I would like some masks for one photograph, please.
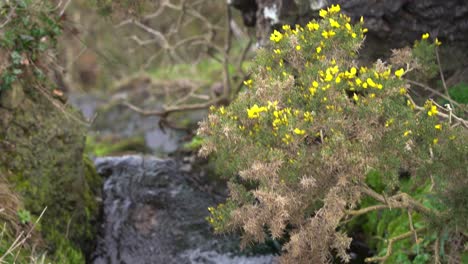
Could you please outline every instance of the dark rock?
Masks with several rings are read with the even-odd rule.
[[[261,39],[265,39],[273,27],[278,24],[293,24],[297,23],[304,24],[310,19],[318,17],[318,10],[332,4],[340,4],[344,13],[350,16],[356,21],[362,16],[366,18],[366,25],[369,29],[369,34],[382,39],[394,46],[402,45],[420,37],[422,33],[429,32],[443,41],[456,41],[468,43],[468,3],[463,0],[448,0],[444,1],[436,0],[413,1],[407,0],[379,1],[373,0],[256,0],[255,4],[257,8],[255,23],[257,34]],[[243,3],[232,6],[239,8],[243,13],[254,5],[251,1],[233,1]]]

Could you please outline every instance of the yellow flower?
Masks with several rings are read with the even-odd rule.
[[[289,25],[286,24],[282,26],[282,29],[286,31],[290,30],[291,29],[290,25]]]
[[[360,23],[363,24],[364,23],[364,19],[362,15],[360,18]]]
[[[275,31],[271,34],[270,39],[270,40],[278,43],[283,38],[283,34],[276,30],[273,30]]]
[[[346,23],[345,26],[348,31],[351,31],[352,29],[351,25],[348,23]]]
[[[408,130],[404,132],[403,136],[405,137],[411,134],[413,132],[410,130]]]
[[[353,93],[353,100],[357,102],[359,99],[358,95],[355,93]]]
[[[316,53],[319,54],[321,52],[322,48],[321,47],[317,47],[316,49]]]
[[[301,46],[299,45],[298,46],[297,44],[296,49],[298,52],[301,48]]]
[[[435,41],[436,46],[438,46],[442,45],[442,42],[437,39],[439,38],[436,38]]]
[[[222,106],[219,108],[219,111],[223,116],[226,112],[224,106]]]
[[[335,80],[335,81],[337,84],[341,82],[341,80],[340,76],[337,76]]]
[[[313,81],[312,84],[312,85],[314,88],[318,88],[319,85],[317,81]]]
[[[433,145],[439,144],[438,143],[438,138],[434,138],[433,141]]]
[[[387,122],[386,120],[385,127],[389,127],[394,121],[394,119],[393,118],[389,119]]]
[[[335,20],[332,18],[329,19],[329,20],[331,27],[340,28],[340,24]]]
[[[298,128],[295,128],[294,131],[295,134],[300,135],[304,135],[305,134],[305,130],[302,130]]]
[[[275,49],[273,50],[275,54],[281,54],[281,50],[279,49]]]
[[[253,119],[258,118],[260,117],[260,113],[263,112],[267,111],[267,108],[265,107],[258,107],[258,106],[256,103],[254,106],[249,109],[247,109],[248,117],[248,118]]]
[[[244,84],[245,85],[249,88],[251,88],[253,84],[253,81],[251,79],[247,79],[249,80],[246,80],[243,82]]]
[[[318,23],[314,22],[310,21],[312,22],[309,22],[307,25],[307,29],[308,27],[309,31],[318,30],[320,26],[319,25]]]
[[[378,86],[377,85],[371,78],[367,78],[367,80],[366,81],[369,86],[374,88]]]
[[[328,12],[325,10],[321,9],[319,12],[319,16],[323,18],[325,18],[327,16]]]
[[[428,116],[435,116],[438,112],[437,107],[433,105],[432,104],[428,112]]]
[[[405,72],[403,68],[401,68],[395,72],[395,76],[398,76],[396,77],[401,78],[403,76]]]
[[[337,13],[340,12],[341,8],[340,9],[340,5],[336,4],[338,5],[332,5],[330,6],[332,7],[328,8],[328,12],[331,14]]]
[[[324,31],[322,32],[322,36],[326,39],[330,38],[331,37],[335,36],[336,33],[334,31],[330,30],[328,31]]]
[[[426,33],[422,35],[422,39],[424,40],[429,38],[429,33]]]
[[[441,130],[442,130],[442,125],[440,124],[438,124],[434,126],[436,128],[434,129]]]
[[[405,95],[406,94],[406,90],[403,86],[402,89],[401,87],[399,91],[400,95]]]

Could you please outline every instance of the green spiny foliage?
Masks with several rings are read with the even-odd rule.
[[[393,256],[407,254],[400,243],[407,243],[424,249],[418,260],[434,257],[444,258],[440,249],[434,250],[434,243],[441,248],[441,230],[456,237],[461,237],[459,230],[467,230],[466,219],[467,162],[466,129],[442,118],[442,110],[431,100],[422,107],[416,106],[408,93],[410,87],[403,77],[410,74],[429,76],[436,74],[434,50],[440,41],[431,42],[427,33],[410,49],[397,50],[391,60],[395,67],[380,61],[369,67],[358,65],[357,53],[364,40],[363,20],[353,26],[348,17],[340,13],[340,6],[333,6],[327,10],[320,10],[321,21],[312,21],[304,27],[283,26],[283,32],[275,30],[271,36],[272,45],[258,51],[250,80],[245,81],[246,88],[229,107],[212,108],[207,120],[200,125],[199,134],[204,138],[200,154],[206,156],[211,153],[220,173],[229,179],[230,197],[224,205],[209,209],[212,215],[208,219],[218,233],[237,230],[243,232],[243,245],[253,242],[263,242],[270,236],[274,239],[287,238],[281,259],[285,263],[329,263],[337,256],[344,261],[349,261],[348,251],[351,241],[343,224],[359,216],[392,209],[389,221],[404,214],[405,220],[394,221],[391,232],[381,231],[391,227],[370,223],[368,232],[387,239],[402,235],[394,244],[395,250],[387,253],[389,243],[374,243],[379,256],[367,260],[384,262],[397,259]],[[451,247],[451,255],[459,254],[462,247]],[[402,175],[409,175],[410,181],[402,181]],[[414,235],[423,240],[414,241]]]

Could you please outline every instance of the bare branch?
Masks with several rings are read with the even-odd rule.
[[[440,75],[441,80],[447,97],[450,99],[451,99],[450,96],[445,80],[445,78],[442,69],[438,49],[437,46],[435,50],[437,62]]]
[[[465,127],[468,128],[468,121],[461,118],[457,116],[450,111],[450,114],[448,115],[439,111],[437,112],[437,116],[441,117],[450,121],[451,123],[452,118],[454,119]],[[417,105],[412,98],[408,95],[406,96],[408,99],[413,105],[416,110],[422,111],[426,111],[427,110],[423,107]],[[441,109],[446,110],[446,109],[437,104],[433,101],[431,101]]]
[[[413,235],[413,232],[411,231],[408,232],[395,237],[388,239],[388,242],[387,251],[385,255],[381,257],[375,257],[367,258],[366,257],[365,262],[369,263],[372,262],[379,262],[383,263],[391,256],[393,248],[393,244],[398,241],[401,240],[405,239]],[[426,227],[423,227],[416,230],[414,231],[417,232],[421,232],[426,230]]]
[[[426,85],[416,81],[406,79],[408,83],[418,86],[426,90],[430,91],[435,94],[448,101],[453,105],[459,107],[461,107],[461,105],[445,95],[437,90]]]

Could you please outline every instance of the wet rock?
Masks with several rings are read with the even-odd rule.
[[[171,160],[164,160],[151,157],[129,156],[114,158],[98,158],[95,162],[99,174],[108,178],[104,185],[104,216],[97,250],[92,263],[97,264],[106,263],[130,263],[134,264],[145,263],[234,263],[272,263],[272,256],[249,257],[239,256],[236,237],[224,236],[220,237],[214,236],[205,218],[208,214],[207,207],[212,206],[217,203],[210,194],[197,188],[187,180],[187,175],[180,171],[178,162]]]

